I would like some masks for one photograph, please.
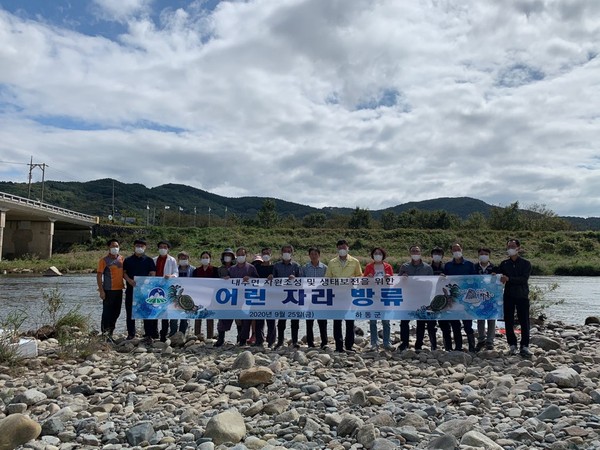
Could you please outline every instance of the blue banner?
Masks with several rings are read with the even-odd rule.
[[[382,278],[341,278],[251,279],[246,282],[240,279],[135,277],[136,285],[134,289],[133,317],[137,319],[294,319],[415,320],[498,319],[503,318],[503,286],[496,275],[470,275],[466,276],[397,276]]]

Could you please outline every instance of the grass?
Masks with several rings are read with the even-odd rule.
[[[505,242],[510,237],[517,237],[522,241],[523,256],[531,261],[536,275],[564,275],[595,276],[600,274],[600,232],[582,232],[564,231],[554,232],[532,231],[514,232],[486,230],[437,230],[403,229],[390,230],[374,229],[329,229],[283,228],[266,229],[240,226],[236,227],[187,228],[165,227],[134,227],[102,228],[103,235],[95,237],[90,245],[73,247],[69,253],[56,254],[49,260],[31,258],[9,261],[0,261],[0,272],[26,268],[38,273],[44,272],[49,266],[54,265],[63,273],[76,272],[95,272],[98,260],[106,254],[105,241],[110,237],[116,237],[121,240],[121,254],[127,256],[132,253],[133,241],[140,236],[148,240],[148,255],[156,255],[156,242],[165,238],[172,244],[171,255],[183,250],[191,254],[193,264],[197,264],[201,252],[207,250],[211,252],[216,263],[223,248],[245,246],[250,253],[258,253],[262,247],[271,247],[276,256],[282,244],[292,244],[296,249],[295,258],[300,264],[308,261],[307,249],[312,246],[319,246],[324,262],[336,256],[335,244],[338,239],[347,238],[351,248],[351,254],[359,259],[363,265],[370,261],[369,254],[372,247],[380,246],[388,251],[388,261],[395,266],[408,260],[408,249],[411,245],[419,244],[427,256],[433,247],[440,246],[449,254],[449,247],[455,242],[461,242],[466,259],[476,260],[478,247],[483,246],[492,248],[491,262],[499,263],[505,256]]]

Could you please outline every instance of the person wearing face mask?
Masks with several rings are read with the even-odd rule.
[[[268,247],[262,248],[260,256],[261,260],[260,264],[255,264],[259,278],[268,278],[273,275],[272,250]],[[262,347],[265,341],[264,330],[265,319],[260,319],[255,321],[255,341],[252,345],[256,347]],[[266,339],[267,345],[270,349],[275,344],[276,336],[276,319],[266,319],[267,327],[267,332]]]
[[[234,265],[235,253],[231,248],[226,248],[221,255],[221,266],[217,270],[217,274],[218,278],[229,278],[229,269]],[[215,347],[221,347],[224,343],[225,333],[230,330],[234,321],[231,319],[219,319],[217,324],[218,338],[215,343]],[[238,336],[240,333],[240,328],[238,325]]]
[[[393,267],[385,261],[387,255],[384,249],[380,247],[372,248],[371,255],[373,262],[366,265],[363,274],[364,277],[384,278],[393,276]],[[371,351],[378,351],[378,341],[377,320],[369,320],[370,331]],[[382,320],[383,332],[383,346],[385,350],[393,350],[390,338],[390,320]]]
[[[218,269],[211,265],[211,253],[208,251],[203,251],[200,256],[200,266],[193,269],[191,276],[198,278],[218,278]],[[206,326],[207,330],[206,335],[206,339],[212,339],[214,336],[214,319],[206,319]],[[194,320],[194,333],[199,339],[201,335],[201,319]]]
[[[124,278],[127,283],[126,288],[125,302],[127,318],[127,340],[135,339],[136,330],[135,323],[132,317],[133,295],[133,289],[136,285],[135,276],[156,276],[156,266],[153,259],[145,255],[146,245],[146,241],[142,239],[138,239],[134,241],[134,254],[126,258],[123,263]],[[155,336],[158,338],[158,331]]]
[[[458,243],[454,243],[451,248],[453,259],[446,263],[444,267],[444,273],[449,276],[456,275],[470,275],[477,274],[474,264],[470,261],[464,259],[461,245]],[[472,327],[472,320],[463,320],[462,322],[467,338],[469,352],[475,352],[475,338],[474,331]],[[462,336],[458,337],[455,333],[455,350],[460,351],[462,350]],[[451,321],[451,325],[455,327],[457,321]]]
[[[461,326],[460,321],[442,320],[438,320],[439,327],[442,333],[445,351],[453,351],[453,346],[452,333],[454,333],[455,339],[457,341],[461,340]],[[439,247],[435,247],[431,251],[432,260],[431,265],[434,275],[444,275],[444,266],[443,259],[444,253],[443,249]]]
[[[170,245],[167,241],[160,241],[157,245],[159,255],[153,258],[156,265],[156,276],[167,278],[173,278],[178,277],[178,266],[177,261],[173,256],[169,255]],[[151,338],[155,338],[156,332],[158,328],[158,321],[152,320],[144,320],[144,326],[146,331],[145,335],[149,343]],[[169,331],[170,324],[168,319],[162,319],[161,322],[160,341],[165,342]]]
[[[362,269],[359,261],[348,254],[349,246],[345,238],[337,241],[336,247],[337,247],[338,256],[329,262],[325,276],[329,278],[349,278],[362,276]],[[353,348],[355,337],[354,324],[354,320],[345,320],[346,326],[345,340],[342,335],[342,320],[333,320],[333,328],[335,344],[335,352],[344,353],[344,345],[347,352],[354,352]]]
[[[293,279],[302,276],[302,271],[300,265],[296,262],[292,260],[294,250],[292,245],[284,245],[281,249],[281,261],[277,262],[273,267],[273,275],[269,278],[284,278]],[[277,342],[275,349],[283,346],[286,326],[286,319],[279,319],[277,323]],[[298,338],[299,328],[299,319],[291,319],[291,327],[292,347],[299,348]]]
[[[528,281],[531,274],[532,267],[530,262],[518,255],[521,248],[519,239],[510,239],[507,243],[507,252],[508,258],[500,263],[497,273],[502,274],[500,281],[505,284],[503,299],[504,318],[506,331],[506,336],[509,347],[509,354],[513,355],[517,354],[517,339],[514,330],[514,316],[516,312],[521,329],[520,355],[525,358],[530,358],[532,354],[529,348],[530,327],[529,318],[529,288]]]
[[[327,265],[326,265],[320,261],[320,249],[317,247],[311,247],[308,252],[310,261],[302,267],[302,272],[304,277],[317,278],[321,278],[325,276],[327,269]],[[328,344],[327,325],[327,320],[320,319],[322,320],[317,320],[321,340],[320,349],[326,349]],[[314,319],[307,319],[306,322],[307,344],[309,348],[315,347],[314,340],[314,334],[313,329],[314,323]]]
[[[178,273],[178,277],[191,277],[195,267],[189,264],[189,254],[184,251],[177,254]],[[188,320],[183,319],[179,320],[175,319],[169,319],[169,332],[168,336],[170,337],[179,331],[185,335],[189,325]]]
[[[421,249],[419,245],[414,245],[409,248],[410,261],[403,264],[399,270],[399,275],[404,276],[428,276],[433,275],[433,268],[422,260]],[[425,328],[426,324],[429,331],[430,340],[433,335],[432,350],[436,348],[436,343],[435,333],[436,335],[435,321],[417,321],[417,337],[414,349],[418,352],[422,350]],[[410,320],[401,320],[400,327],[401,343],[397,351],[403,351],[409,348]]]
[[[241,278],[245,283],[251,278],[258,278],[258,274],[255,267],[250,263],[247,262],[247,251],[245,247],[239,247],[236,251],[236,264],[229,268],[229,278]],[[252,320],[243,319],[241,322],[241,326],[238,333],[238,344],[241,346],[245,346],[249,337],[251,328]],[[219,334],[219,339],[222,337]]]
[[[112,341],[113,333],[115,329],[117,320],[121,312],[124,285],[123,276],[123,265],[124,259],[119,253],[119,242],[115,239],[111,239],[107,242],[108,250],[108,254],[99,260],[97,271],[97,282],[99,295],[103,303],[103,307],[101,321],[101,331],[106,337],[109,342]]]
[[[485,347],[488,350],[493,350],[495,334],[496,322],[493,318],[489,320],[477,320],[477,326],[478,330],[476,351],[479,351]],[[484,247],[480,247],[478,250],[478,256],[479,262],[475,266],[478,273],[482,275],[489,274],[494,275],[498,269],[490,262],[491,249]],[[486,329],[486,321],[487,323],[487,332]]]

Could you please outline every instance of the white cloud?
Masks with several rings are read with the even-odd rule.
[[[597,105],[600,101],[599,77],[600,7],[587,1],[571,2],[568,7],[556,2],[435,2],[280,0],[259,0],[250,2],[222,2],[212,11],[203,10],[199,2],[184,9],[153,11],[157,3],[138,1],[97,3],[115,20],[127,23],[127,31],[113,41],[14,16],[0,10],[0,145],[1,154],[28,161],[29,154],[83,180],[107,177],[154,186],[170,182],[181,182],[224,195],[268,195],[317,206],[367,206],[372,209],[441,196],[472,196],[495,204],[542,203],[561,214],[597,215],[600,201],[591,191],[600,153]]]
[[[152,2],[152,0],[93,0],[93,3],[96,7],[94,11],[99,18],[106,20],[113,20],[121,22],[125,22],[138,14],[148,12]]]

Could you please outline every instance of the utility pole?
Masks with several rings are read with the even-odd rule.
[[[44,191],[45,177],[45,168],[48,166],[44,163],[40,164],[33,164],[33,158],[32,155],[30,161],[29,165],[28,188],[28,199],[30,198],[31,194],[32,172],[34,168],[40,168],[42,171],[42,183],[41,200],[39,201],[43,202]]]
[[[114,187],[114,180],[112,180],[112,212],[113,222],[114,224],[115,216],[115,204]]]
[[[147,203],[146,214],[147,218],[146,216],[146,227],[150,226],[149,225],[149,212],[150,210],[149,203]]]
[[[194,207],[194,213],[193,226],[196,227],[196,219],[197,209],[198,208]]]

